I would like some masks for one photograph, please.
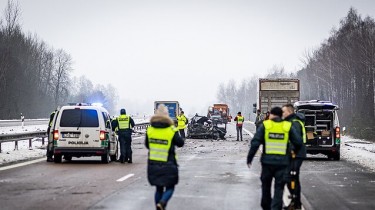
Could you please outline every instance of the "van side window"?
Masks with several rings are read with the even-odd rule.
[[[60,127],[99,127],[99,125],[98,114],[96,110],[88,109],[65,109],[67,110],[63,110],[61,117],[60,123]]]
[[[109,119],[108,115],[104,112],[102,112],[102,114],[105,126],[107,127],[105,128],[111,129],[111,125],[110,124],[112,123],[108,123],[107,125],[107,121],[110,122]]]

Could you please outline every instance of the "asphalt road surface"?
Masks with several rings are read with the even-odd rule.
[[[6,127],[21,126],[21,120],[4,120],[0,121],[0,127]],[[24,124],[24,126],[37,125],[47,125],[49,120],[46,119],[34,120],[25,119]]]
[[[61,164],[47,163],[44,159],[39,162],[14,168],[0,168],[0,197],[1,209],[109,209],[150,210],[155,209],[153,202],[154,188],[148,184],[146,172],[147,152],[143,144],[144,138],[140,137],[133,140],[133,164],[122,164],[115,162],[108,164],[100,164],[100,157],[74,159],[70,162],[65,162]],[[260,209],[260,172],[259,155],[250,169],[247,168],[245,159],[248,151],[248,141],[240,142],[235,141],[235,127],[231,124],[228,128],[228,139],[223,141],[188,139],[185,146],[178,150],[180,170],[180,181],[169,204],[168,209],[188,210],[193,209],[236,209]],[[325,158],[315,158],[306,160],[302,167],[302,190],[306,208],[311,209],[375,209],[375,202],[373,198],[375,191],[375,176],[373,172],[345,161],[329,161]],[[250,124],[245,124],[245,129],[252,132],[256,129]],[[251,139],[251,134],[243,136],[245,140]]]

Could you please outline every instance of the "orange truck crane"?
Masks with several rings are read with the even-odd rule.
[[[215,119],[217,118],[217,120],[219,123],[220,124],[226,124],[229,122],[231,122],[231,118],[232,118],[230,114],[230,110],[227,104],[215,104],[211,107],[209,107],[208,113],[207,117],[214,120]]]

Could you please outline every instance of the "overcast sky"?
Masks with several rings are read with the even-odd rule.
[[[239,82],[254,75],[264,75],[273,65],[284,66],[287,71],[297,71],[302,67],[301,59],[306,50],[317,48],[321,42],[328,38],[333,27],[337,27],[352,5],[362,16],[369,15],[375,17],[375,1],[369,0],[313,0],[309,1],[299,0],[252,1],[220,0],[103,0],[18,0],[22,13],[22,25],[24,30],[37,34],[42,39],[55,48],[62,48],[73,56],[75,76],[85,75],[95,83],[111,84],[117,88],[120,98],[118,106],[127,108],[128,112],[153,112],[153,100],[178,100],[184,109],[191,114],[206,111],[208,105],[216,102],[216,91],[219,83],[233,79]],[[5,8],[7,0],[0,0],[0,8]]]

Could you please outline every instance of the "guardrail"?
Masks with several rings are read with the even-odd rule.
[[[42,138],[42,145],[46,144],[45,143],[45,138],[47,138],[47,132],[45,131],[36,131],[34,132],[17,133],[13,134],[0,134],[0,154],[2,151],[1,144],[7,142],[15,142],[15,149],[13,150],[18,150],[18,141],[27,140],[29,140],[29,148],[32,148],[32,139],[37,138]],[[134,126],[134,130],[140,130],[147,129],[147,127],[151,124],[149,123],[139,123]]]
[[[13,150],[18,150],[18,141],[25,140],[29,140],[29,148],[32,148],[32,139],[35,138],[42,138],[42,143],[44,146],[45,139],[47,136],[47,135],[46,131],[38,131],[34,132],[30,132],[11,134],[0,134],[0,154],[2,151],[1,144],[5,142],[15,142],[15,149]]]

